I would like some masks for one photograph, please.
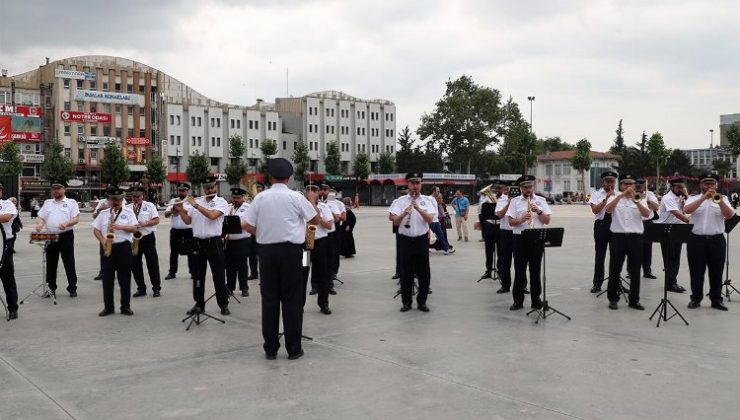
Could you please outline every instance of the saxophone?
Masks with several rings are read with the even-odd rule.
[[[142,237],[142,233],[138,230],[133,233],[132,254],[134,256],[138,255],[139,249],[139,244]],[[140,211],[142,205],[138,205],[138,207],[135,203],[133,206],[134,212],[138,223],[138,215]]]
[[[110,257],[112,253],[112,249],[114,237],[114,232],[112,227],[115,220],[113,216],[115,209],[111,207],[109,215],[108,228],[104,245],[104,257]]]

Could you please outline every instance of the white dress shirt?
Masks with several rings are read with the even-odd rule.
[[[233,203],[229,204],[226,215],[234,216],[238,216],[240,220],[240,224],[246,222],[247,212],[250,205],[244,201],[236,210]],[[227,234],[228,240],[237,240],[247,238],[252,236],[243,227],[240,234]]]
[[[154,204],[147,201],[143,201],[140,208],[137,218],[138,222],[147,222],[155,218],[159,218],[158,212]],[[156,225],[153,226],[141,227],[139,229],[143,237],[156,231]],[[135,214],[134,207],[134,202],[125,206],[129,209]]]
[[[646,217],[642,217],[643,222],[644,221],[648,220],[652,220],[655,214],[655,210],[654,212],[649,206],[648,203],[651,202],[658,204],[659,204],[659,199],[658,201],[657,197],[654,192],[648,190],[644,192],[647,203],[646,202],[646,206],[650,211],[650,215]]]
[[[204,239],[214,237],[220,237],[222,233],[223,215],[227,213],[228,203],[224,198],[216,196],[207,202],[205,197],[196,198],[197,207],[203,207],[208,210],[216,210],[221,213],[219,217],[212,220],[203,215],[200,211],[193,207],[188,210],[188,214],[192,219],[191,223],[193,231],[194,238]]]
[[[340,216],[343,212],[347,212],[344,204],[335,198],[331,198],[324,201],[329,207],[331,211],[334,216]],[[330,234],[336,231],[336,224],[329,231]]]
[[[257,195],[252,202],[247,213],[247,223],[256,228],[256,239],[258,244],[274,244],[288,242],[301,245],[305,242],[306,223],[314,218],[317,214],[312,204],[301,194],[288,188],[285,184],[277,183]]]
[[[588,201],[589,205],[598,205],[606,198],[608,194],[604,188],[600,188],[593,193]],[[606,204],[598,214],[594,214],[594,220],[603,220],[606,214]]]
[[[332,230],[334,227],[334,220],[333,211],[327,203],[319,203],[317,207],[319,210],[320,218],[325,221],[332,221]],[[327,237],[331,230],[318,225],[316,230],[315,239],[321,239]]]
[[[128,226],[136,226],[138,223],[134,214],[130,208],[123,207],[120,212],[120,214],[114,215],[115,220],[113,224]],[[100,214],[94,220],[92,224],[93,228],[98,229],[104,237],[107,235],[111,214],[111,209],[109,208],[100,212]],[[133,233],[122,230],[115,230],[113,243],[116,244],[128,241],[129,242],[133,242]]]
[[[497,200],[495,211],[498,213],[509,203],[509,199],[508,195],[504,195],[502,194]],[[500,219],[500,229],[511,231],[513,230],[508,218],[505,214],[504,217]]]
[[[612,219],[610,229],[612,233],[644,233],[644,227],[642,221],[642,215],[636,203],[630,197],[622,197],[617,204],[612,214]],[[611,196],[608,201],[607,204],[616,199],[616,196]],[[641,202],[644,206],[648,206],[645,198]]]
[[[699,235],[716,235],[724,233],[725,223],[725,219],[721,212],[720,203],[715,203],[711,200],[704,200],[697,209],[691,215],[691,219],[693,224],[692,233]],[[702,199],[703,195],[693,195],[687,200],[687,204]],[[730,207],[730,202],[726,196],[723,196],[723,201]]]
[[[170,200],[166,211],[171,213],[171,229],[190,229],[193,227],[189,224],[186,224],[180,216],[178,212],[173,210],[175,201],[179,201],[179,198],[174,198]],[[183,201],[182,206],[188,215],[192,207],[187,201]]]
[[[12,229],[12,224],[14,220],[18,214],[17,207],[11,201],[7,200],[0,200],[0,214],[9,214],[13,215],[9,221],[2,223],[2,228],[4,229],[5,233],[6,240],[11,240],[14,236]]]
[[[528,200],[522,195],[512,199],[506,214],[505,217],[510,217],[515,219],[523,217],[527,212],[529,207]],[[532,202],[546,215],[551,215],[552,211],[544,198],[537,195],[532,195]],[[532,228],[536,229],[545,227],[545,225],[540,219],[536,213],[532,212],[532,219],[533,221]],[[529,228],[529,223],[526,222],[512,227],[513,234],[518,235],[522,233],[525,229]]]
[[[684,222],[677,218],[671,211],[682,211],[679,201],[679,197],[671,191],[662,197],[662,198],[658,212],[659,217],[656,223],[680,224],[684,224]]]
[[[45,221],[46,225],[46,231],[50,233],[60,233],[72,230],[73,226],[68,227],[63,230],[58,229],[60,224],[69,222],[73,218],[80,214],[78,204],[76,200],[68,198],[64,198],[60,200],[50,199],[45,200],[43,205],[37,216]]]
[[[426,234],[429,229],[429,225],[417,210],[413,209],[410,215],[406,215],[398,226],[398,233],[405,236],[412,237],[417,237]],[[432,222],[436,221],[438,217],[438,208],[436,199],[424,195],[420,195],[417,199],[417,204],[427,213],[432,215]],[[412,199],[408,194],[398,198],[394,201],[389,209],[390,214],[397,216],[405,212],[406,208],[411,205]],[[405,227],[408,223],[409,227]]]

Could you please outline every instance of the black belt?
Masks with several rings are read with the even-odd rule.
[[[422,238],[428,238],[428,235],[426,234],[421,235],[413,237],[401,234],[398,235],[402,237],[411,240],[418,240]]]
[[[724,235],[722,234],[707,235],[703,235],[691,233],[691,236],[694,237],[708,240],[710,239],[714,239],[724,237]]]
[[[617,235],[632,236],[641,236],[645,233],[624,232],[626,233],[612,232],[613,235]]]
[[[219,242],[221,241],[221,237],[219,236],[212,236],[214,237],[204,238],[195,238],[197,241],[207,243]]]
[[[125,245],[131,245],[131,242],[127,241],[122,241],[124,242],[113,243],[112,245],[115,247],[117,247]]]

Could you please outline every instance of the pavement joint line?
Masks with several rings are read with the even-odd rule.
[[[28,383],[39,391],[43,395],[55,405],[70,418],[76,420],[76,417],[71,414],[64,406],[48,393],[37,384],[33,380],[27,376],[12,364],[0,355],[0,360],[7,366],[15,372],[21,377]]]

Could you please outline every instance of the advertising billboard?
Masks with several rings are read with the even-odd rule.
[[[73,70],[55,69],[55,77],[60,78],[76,79],[81,80],[86,80],[95,81],[98,75],[94,72],[78,71]]]
[[[148,145],[150,144],[150,140],[148,138],[144,137],[127,137],[125,141],[126,145],[135,145],[137,146]]]
[[[30,106],[22,106],[0,105],[0,142],[7,141],[35,141],[37,142],[41,140],[41,116],[42,112],[40,107]]]
[[[69,122],[96,123],[111,123],[112,119],[112,115],[107,113],[76,112],[74,111],[61,111],[61,120]]]
[[[110,92],[90,90],[78,89],[77,88],[75,98],[79,101],[83,101],[107,103],[135,105],[144,106],[144,96],[142,95],[130,93]]]

